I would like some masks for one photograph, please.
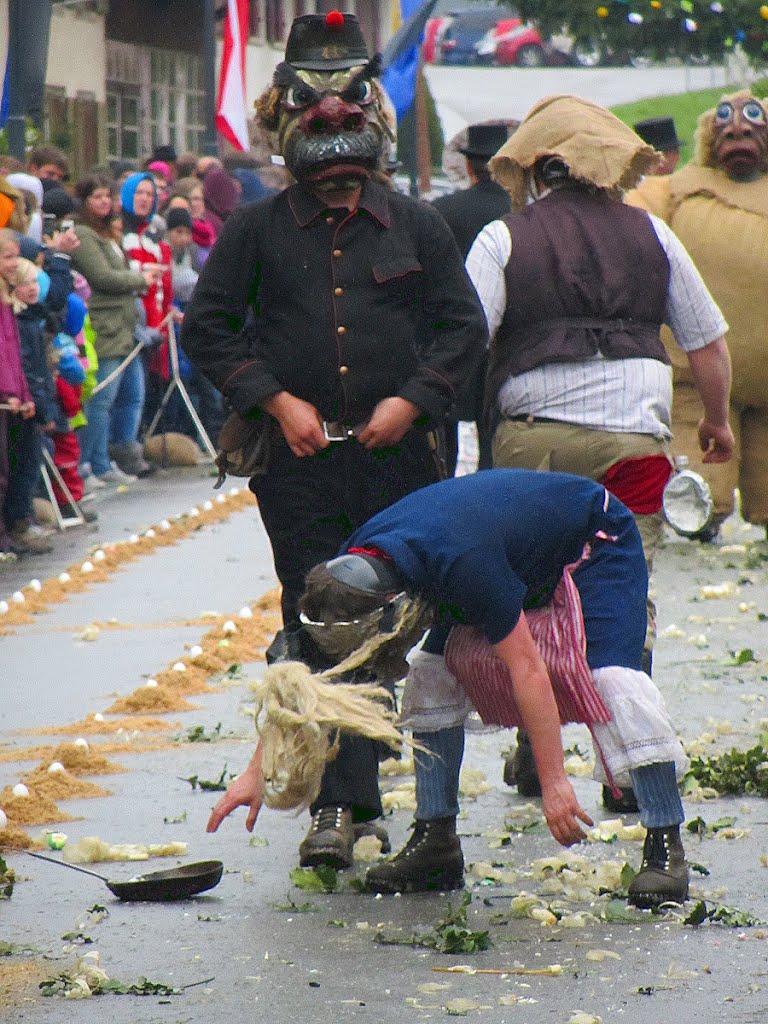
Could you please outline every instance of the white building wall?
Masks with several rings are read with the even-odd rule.
[[[64,8],[54,4],[51,26],[46,85],[53,87],[63,88],[69,98],[82,94],[89,94],[99,103],[105,102],[106,57],[104,16],[90,12],[79,12],[73,8]],[[3,3],[7,9],[7,0]]]

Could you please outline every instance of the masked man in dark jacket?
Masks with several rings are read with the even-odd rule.
[[[384,139],[394,133],[378,78],[379,61],[369,58],[356,18],[335,12],[297,17],[290,31],[285,59],[256,108],[264,126],[277,134],[280,150],[297,183],[279,195],[238,210],[229,219],[204,268],[185,316],[182,344],[186,353],[241,416],[259,419],[269,433],[268,464],[251,482],[272,547],[276,571],[282,585],[283,645],[314,667],[324,667],[323,657],[299,628],[297,605],[309,568],[334,554],[344,539],[371,516],[411,491],[437,479],[433,429],[452,405],[460,383],[471,375],[487,341],[484,316],[450,232],[436,211],[379,183]],[[342,738],[339,754],[327,769],[320,794],[311,808],[312,826],[300,849],[302,865],[351,866],[355,828],[381,814],[376,743]]]

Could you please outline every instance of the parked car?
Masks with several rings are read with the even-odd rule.
[[[445,30],[453,16],[451,15],[433,17],[427,20],[425,27],[422,49],[423,58],[426,63],[435,63],[440,60],[439,45]]]
[[[523,67],[540,67],[551,62],[550,49],[536,28],[524,22],[518,16],[498,21],[478,42],[476,46],[479,63],[493,63],[499,65],[515,65]]]
[[[436,55],[442,63],[454,65],[474,65],[480,63],[477,46],[480,41],[500,20],[500,8],[490,8],[459,12],[452,17],[442,33],[436,48]]]

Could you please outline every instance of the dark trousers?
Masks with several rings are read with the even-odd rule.
[[[297,458],[281,437],[273,446],[267,474],[252,478],[250,486],[257,498],[262,519],[271,542],[276,573],[282,585],[282,609],[284,625],[289,630],[297,628],[299,600],[303,592],[306,574],[313,566],[335,556],[345,540],[368,519],[412,491],[436,481],[438,474],[425,434],[411,430],[398,446],[370,452],[354,441],[333,443],[313,457]],[[327,766],[319,795],[310,810],[333,804],[351,804],[355,820],[368,820],[382,813],[378,782],[379,744],[359,738],[342,737],[338,756]],[[313,669],[327,667],[314,661],[311,654],[305,659]]]
[[[8,528],[33,517],[33,499],[40,475],[42,456],[42,436],[38,423],[33,419],[24,419],[19,415],[11,415],[8,419],[8,452],[9,476],[3,509],[3,518]]]

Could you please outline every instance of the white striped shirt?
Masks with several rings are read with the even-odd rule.
[[[596,429],[649,434],[666,440],[671,437],[672,368],[655,359],[605,359],[600,353],[586,360],[546,364],[508,379],[499,391],[498,404],[504,416],[530,415],[569,422]],[[663,220],[649,214],[657,236],[669,260],[670,278],[664,319],[682,350],[689,352],[702,348],[724,335],[728,325],[681,242]],[[506,224],[500,220],[488,224],[475,240],[465,264],[484,308],[491,339],[495,336],[506,310],[506,286],[504,270],[512,255],[512,239]]]

